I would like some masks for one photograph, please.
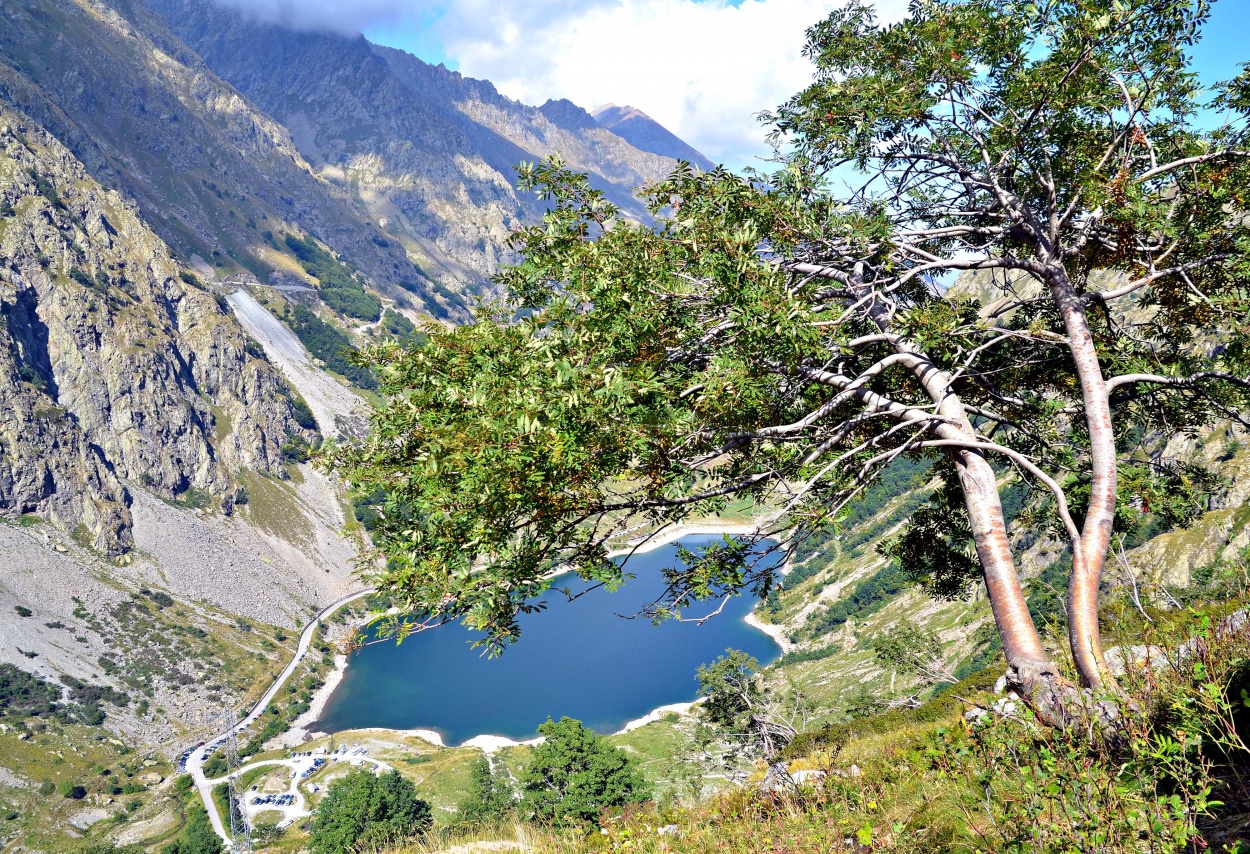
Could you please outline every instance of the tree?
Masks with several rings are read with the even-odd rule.
[[[86,797],[87,791],[85,787],[72,781],[62,781],[57,788],[58,793],[63,797],[69,799],[80,800]]]
[[[582,722],[563,716],[558,723],[549,719],[537,729],[546,740],[534,749],[532,758],[520,778],[522,793],[521,810],[530,818],[559,824],[597,821],[602,809],[644,802],[650,798],[650,789],[631,757],[594,731],[584,728]]]
[[[207,813],[202,807],[196,805],[188,808],[186,825],[181,837],[163,847],[162,854],[222,854],[223,848],[221,841],[213,829]]]
[[[940,637],[934,630],[916,625],[908,620],[891,626],[872,640],[871,644],[875,659],[880,666],[916,679],[920,688],[927,689],[938,683],[952,685],[960,682],[945,661]],[[902,702],[919,705],[919,695],[915,695]]]
[[[387,564],[373,580],[416,616],[391,626],[398,635],[456,619],[487,633],[493,652],[518,639],[517,615],[538,606],[556,566],[611,586],[626,572],[607,558],[612,542],[644,523],[657,530],[747,496],[776,513],[751,539],[715,545],[667,571],[667,590],[648,612],[657,619],[679,613],[700,599],[746,589],[766,597],[773,580],[751,545],[771,535],[794,549],[834,524],[892,460],[928,458],[941,485],[888,552],[935,595],[958,595],[979,572],[989,597],[1013,685],[1045,719],[1062,720],[1081,695],[1063,680],[1040,642],[1016,571],[999,492],[1001,480],[1026,483],[1028,516],[1070,542],[1069,641],[1082,682],[1107,687],[1097,626],[1098,588],[1111,532],[1153,519],[1184,525],[1217,486],[1203,470],[1164,459],[1161,437],[1244,412],[1248,404],[1246,130],[1250,72],[1221,87],[1215,105],[1236,121],[1211,132],[1193,125],[1201,97],[1185,55],[1206,21],[1207,7],[1175,1],[924,0],[897,26],[880,27],[865,4],[849,3],[807,33],[817,80],[772,116],[786,157],[771,177],[679,171],[643,193],[657,223],[639,228],[557,160],[521,168],[522,183],[551,201],[543,222],[514,235],[523,262],[499,276],[514,302],[465,327],[435,331],[415,350],[384,343],[368,351],[387,397],[365,446],[336,450],[336,462],[359,491],[386,490],[374,539]],[[848,164],[865,177],[860,187],[838,191],[833,177]],[[948,287],[961,271],[981,278]]]
[[[1010,461],[1050,491],[1074,553],[1067,622],[1074,661],[1085,685],[1097,688],[1106,680],[1097,623],[1099,585],[1118,511],[1154,495],[1181,494],[1169,511],[1180,522],[1195,513],[1194,496],[1210,486],[1199,472],[1168,467],[1155,447],[1125,466],[1116,445],[1135,430],[1186,429],[1246,407],[1244,340],[1227,359],[1194,347],[1203,331],[1246,332],[1246,108],[1250,103],[1250,74],[1224,85],[1216,102],[1237,120],[1209,134],[1193,126],[1200,94],[1185,51],[1198,39],[1209,5],[1160,0],[1127,4],[979,0],[971,3],[926,2],[898,27],[879,27],[866,4],[852,3],[809,32],[808,53],[818,66],[818,80],[774,115],[779,130],[799,142],[795,162],[812,171],[850,162],[872,175],[876,185],[851,196],[855,208],[889,210],[892,275],[844,252],[837,259],[817,253],[794,269],[855,289],[857,269],[893,281],[871,290],[892,322],[909,308],[896,294],[911,281],[961,270],[991,271],[991,300],[982,301],[975,322],[952,320],[945,329],[965,346],[951,367],[968,378],[963,384],[939,381],[964,397],[963,409],[991,427],[974,438],[937,438],[948,447],[977,448]],[[1019,656],[1039,659],[1035,635],[1015,596],[990,593],[1005,643]],[[991,581],[993,525],[967,500],[966,505],[987,581]],[[904,359],[913,338],[890,342]],[[997,559],[1006,578],[1009,552]],[[1038,447],[1062,438],[1062,449]],[[1049,383],[1037,373],[1058,369]]]
[[[331,783],[313,818],[311,833],[311,849],[314,854],[347,854],[363,844],[391,842],[419,835],[432,825],[432,810],[427,802],[418,798],[413,783],[392,770],[378,777],[367,771],[359,770]]]
[[[487,755],[482,755],[475,760],[471,768],[470,787],[468,795],[458,806],[458,816],[461,821],[472,824],[487,824],[499,822],[516,809],[512,789],[503,773],[496,773]]]

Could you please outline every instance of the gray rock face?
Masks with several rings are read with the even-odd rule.
[[[714,163],[645,113],[635,107],[606,104],[593,110],[593,118],[597,123],[623,138],[636,148],[671,158],[684,160],[704,171],[709,171],[715,167]]]
[[[128,479],[166,497],[196,496],[230,509],[234,470],[278,471],[282,464],[280,444],[298,430],[285,384],[269,364],[250,353],[248,340],[211,293],[184,284],[165,244],[145,227],[133,206],[96,184],[72,155],[30,119],[0,107],[0,413],[0,513],[41,513],[105,554],[118,555],[131,546],[129,500],[123,481]]]

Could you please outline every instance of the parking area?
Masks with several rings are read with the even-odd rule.
[[[249,784],[240,794],[241,805],[248,822],[252,823],[261,812],[277,812],[282,814],[277,826],[285,827],[310,815],[330,778],[342,775],[343,770],[365,769],[379,775],[391,769],[389,764],[369,756],[366,747],[356,744],[338,746],[333,749],[321,748],[310,751],[290,751],[286,757],[250,762],[239,769],[239,776],[248,779]],[[249,773],[259,769],[266,769],[266,773],[257,776]],[[224,778],[208,781],[213,784],[222,782]]]

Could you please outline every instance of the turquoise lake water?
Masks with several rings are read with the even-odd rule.
[[[663,705],[693,700],[697,696],[696,668],[716,660],[727,648],[742,649],[767,664],[780,654],[774,640],[743,622],[757,600],[748,595],[733,598],[720,614],[701,625],[670,621],[654,627],[646,618],[624,619],[663,591],[660,569],[677,564],[677,543],[633,556],[626,568],[636,576],[612,594],[599,588],[570,603],[557,590],[548,594],[546,611],[521,617],[522,638],[496,659],[487,659],[469,645],[476,636],[459,625],[448,625],[409,638],[400,645],[385,643],[365,647],[355,654],[315,728],[327,732],[370,727],[437,730],[451,746],[485,733],[520,740],[535,737],[537,726],[550,717],[570,716],[603,733],[611,732]],[[691,550],[721,538],[713,536],[688,536],[680,542]],[[717,601],[691,610],[687,616],[702,616],[720,605]],[[576,591],[583,582],[559,579]]]

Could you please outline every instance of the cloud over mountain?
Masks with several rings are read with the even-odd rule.
[[[504,93],[530,104],[563,97],[587,108],[608,102],[633,104],[714,160],[739,167],[768,152],[756,114],[777,106],[811,80],[811,64],[801,55],[807,29],[840,5],[843,0],[531,0],[525,3],[505,3],[498,0],[357,0],[351,4],[330,0],[216,0],[258,18],[300,29],[326,29],[350,34],[365,29],[375,41],[428,54],[424,47],[436,43],[444,55],[422,58],[445,59],[464,74],[492,80]],[[905,12],[906,0],[878,0],[881,18],[895,20]]]

